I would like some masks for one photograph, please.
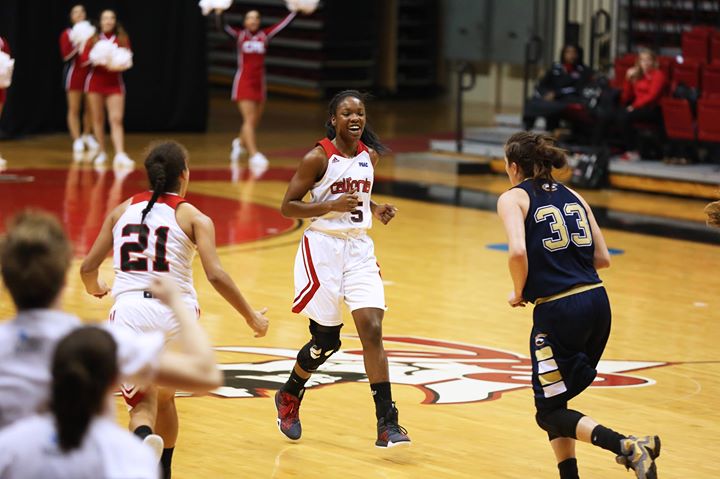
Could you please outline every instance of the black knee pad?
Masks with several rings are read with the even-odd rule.
[[[584,415],[578,411],[567,409],[567,407],[552,409],[538,409],[536,415],[536,421],[539,426],[547,432],[550,440],[560,437],[576,438],[576,430],[578,422]]]
[[[330,327],[321,325],[310,319],[310,331],[312,338],[298,353],[297,359],[298,363],[302,369],[308,372],[314,372],[333,354],[341,348],[340,332],[342,325]]]

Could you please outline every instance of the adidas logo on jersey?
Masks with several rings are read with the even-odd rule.
[[[370,193],[372,185],[371,181],[367,179],[361,180],[354,180],[351,178],[346,178],[331,185],[330,190],[332,194],[341,194],[346,193],[352,190],[359,192]]]

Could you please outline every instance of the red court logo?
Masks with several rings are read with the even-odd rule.
[[[402,384],[417,387],[425,393],[423,404],[455,404],[499,399],[503,393],[531,387],[531,363],[529,358],[515,353],[487,347],[416,337],[384,337],[393,384]],[[225,376],[225,386],[213,391],[214,395],[230,398],[268,397],[268,390],[276,390],[285,382],[295,361],[297,350],[293,349],[227,346],[215,348],[219,351],[256,354],[271,356],[277,359],[261,362],[220,364]],[[319,388],[347,382],[367,382],[361,350],[341,350],[335,354],[315,373],[307,384],[307,388]],[[591,387],[634,387],[653,385],[653,380],[625,373],[670,365],[666,362],[644,361],[602,360],[597,368],[598,374]]]

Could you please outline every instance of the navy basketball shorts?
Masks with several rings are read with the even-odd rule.
[[[534,392],[536,409],[550,409],[564,406],[568,401],[582,392],[592,383],[597,374],[596,367],[602,355],[609,336],[611,324],[611,312],[608,297],[603,286],[587,291],[575,294],[535,306],[533,313],[533,327],[530,339],[530,350],[532,362],[532,384]]]

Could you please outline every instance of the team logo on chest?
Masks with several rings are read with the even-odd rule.
[[[529,358],[515,353],[487,347],[416,337],[384,337],[392,383],[416,387],[426,393],[422,404],[451,404],[477,402],[499,399],[503,393],[531,388],[532,365]],[[269,361],[221,364],[226,385],[213,391],[214,395],[227,398],[269,397],[268,391],[277,390],[286,381],[295,361],[297,351],[292,349],[249,347],[218,347],[217,351],[265,355],[275,357]],[[367,382],[363,362],[362,350],[341,350],[330,357],[308,382],[307,387],[316,388],[351,382]],[[670,365],[665,362],[604,360],[597,366],[598,374],[592,387],[633,387],[653,385],[653,380],[621,373]]]
[[[249,40],[242,43],[242,51],[246,53],[265,54],[265,46],[264,42],[256,40]]]
[[[346,193],[352,190],[359,192],[367,193],[371,192],[372,183],[369,179],[357,180],[348,177],[333,183],[330,188],[330,192],[333,194],[341,194]]]

